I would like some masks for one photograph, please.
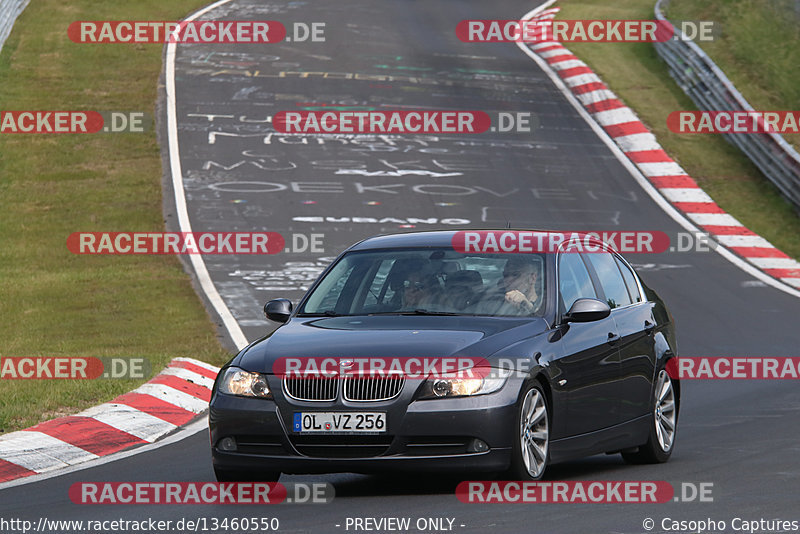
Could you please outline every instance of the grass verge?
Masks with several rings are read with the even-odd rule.
[[[674,20],[710,20],[720,24],[721,37],[712,41],[697,43],[729,77],[736,87],[756,110],[797,110],[800,102],[800,24],[800,4],[790,0],[709,0],[702,2],[686,0],[672,0],[666,16]],[[800,147],[800,134],[783,135],[795,148]]]
[[[140,134],[0,135],[0,325],[0,357],[107,356],[148,358],[154,373],[173,357],[184,356],[220,364],[229,356],[216,340],[214,328],[177,258],[166,256],[75,256],[66,249],[66,236],[75,231],[163,231],[161,161],[155,131]],[[32,1],[18,20],[0,55],[0,110],[111,110],[144,111],[153,116],[163,48],[157,44],[75,44],[68,39],[67,26],[74,20],[175,20],[208,3],[204,0],[140,1],[132,2],[81,0],[73,2]],[[0,385],[0,432],[10,432],[105,401],[138,385],[134,380],[1,380]]]
[[[695,110],[696,106],[681,90],[670,76],[666,64],[658,57],[651,43],[564,43],[572,52],[586,62],[621,99],[634,110],[656,136],[663,147],[699,184],[720,206],[749,228],[792,257],[800,260],[800,218],[778,191],[742,153],[720,136],[706,135],[685,135],[673,133],[666,127],[666,118],[670,112],[678,110]],[[558,19],[618,19],[653,20],[655,0],[621,0],[611,3],[601,0],[562,0],[556,5],[562,8]],[[679,19],[719,20],[713,16],[700,17],[670,12],[670,16]],[[731,0],[714,0],[701,4],[719,3],[717,12],[724,11]],[[782,106],[776,105],[760,109],[792,109],[790,104]],[[761,102],[753,97],[752,105],[758,109]],[[679,4],[690,4],[689,0],[673,0]],[[764,81],[762,86],[770,87],[772,83]],[[755,77],[750,71],[743,75]],[[727,34],[727,26],[723,26],[723,32]],[[751,94],[743,93],[750,100]],[[766,33],[770,28],[761,28]]]

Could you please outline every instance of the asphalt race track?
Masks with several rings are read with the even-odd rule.
[[[233,20],[280,20],[289,29],[294,22],[325,22],[325,43],[295,42],[260,45],[179,45],[175,65],[178,137],[188,211],[194,231],[276,231],[285,236],[321,234],[324,252],[293,252],[264,256],[205,256],[205,263],[219,293],[249,341],[272,329],[262,315],[264,301],[281,296],[297,301],[319,272],[343,248],[369,235],[413,229],[500,227],[611,231],[628,230],[678,232],[684,229],[658,207],[540,69],[514,44],[464,44],[455,37],[455,24],[464,19],[518,19],[537,4],[523,1],[436,0],[267,2],[235,0],[208,13],[205,17]],[[796,519],[800,469],[800,426],[797,422],[800,392],[793,381],[684,381],[676,449],[667,465],[627,466],[618,455],[596,457],[551,467],[549,480],[666,480],[678,489],[682,483],[713,482],[713,502],[672,502],[664,504],[463,504],[453,493],[459,478],[419,474],[403,477],[350,475],[283,476],[280,482],[325,481],[334,484],[337,498],[328,505],[281,505],[257,509],[245,506],[81,506],[70,503],[66,490],[77,481],[213,481],[207,433],[201,432],[183,441],[107,464],[0,491],[0,515],[32,519],[86,519],[278,516],[282,532],[345,532],[346,517],[450,517],[457,532],[573,533],[642,532],[644,518],[663,519],[717,519],[729,522],[734,518]],[[797,330],[800,300],[756,280],[713,251],[628,255],[643,277],[665,299],[676,319],[680,356],[800,356]],[[476,135],[314,136],[276,134],[267,119],[281,110],[324,109],[434,109],[533,112],[539,127],[528,134],[491,132]],[[172,197],[167,196],[169,223],[176,229]],[[162,106],[162,147],[167,140]]]

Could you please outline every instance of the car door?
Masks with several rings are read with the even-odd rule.
[[[649,410],[651,383],[654,372],[655,355],[654,350],[654,336],[655,320],[652,313],[653,305],[644,298],[635,274],[623,259],[610,252],[599,252],[586,255],[604,294],[606,301],[612,309],[611,316],[615,324],[615,328],[620,338],[617,344],[619,351],[620,378],[618,384],[620,403],[618,407],[621,423],[647,414]]]
[[[567,401],[567,421],[563,428],[567,436],[571,436],[601,429],[614,425],[619,421],[619,394],[617,390],[619,375],[619,352],[615,340],[617,335],[614,320],[610,317],[601,320],[583,323],[562,323],[559,327],[564,355],[550,366],[554,369],[554,386],[560,389]],[[603,298],[596,289],[581,253],[567,250],[558,254],[559,315],[563,315],[578,298]]]

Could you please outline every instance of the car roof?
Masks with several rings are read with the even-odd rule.
[[[363,250],[383,248],[428,247],[447,247],[452,246],[452,238],[458,231],[422,231],[420,232],[414,232],[380,235],[367,238],[352,246],[349,250]]]
[[[530,232],[554,234],[571,234],[586,236],[587,232],[572,231],[568,230],[564,231],[533,229],[505,228],[501,229],[483,228],[479,229],[471,228],[456,230],[433,230],[380,235],[369,237],[357,243],[347,250],[354,251],[393,248],[422,247],[453,247],[453,237],[457,234],[463,232]],[[613,247],[607,247],[602,240],[596,239],[592,236],[589,240],[613,251]]]

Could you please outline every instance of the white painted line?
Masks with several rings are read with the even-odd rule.
[[[661,147],[653,134],[649,133],[636,133],[638,134],[633,134],[615,137],[614,138],[619,147],[625,152],[651,150],[656,150],[661,148]]]
[[[214,380],[187,369],[176,367],[168,367],[159,374],[164,375],[176,376],[193,383],[211,389],[214,383]]]
[[[101,457],[39,431],[31,430],[24,430],[0,436],[0,459],[39,473],[48,473],[52,471],[65,472],[66,467],[95,460]],[[105,403],[80,412],[74,416],[91,418],[118,430],[132,435],[147,442],[152,442],[176,430],[177,426],[147,413],[123,404],[113,403]],[[207,409],[207,402],[165,385],[145,384],[132,392],[153,396],[195,413],[199,413]],[[175,376],[184,380],[190,380],[196,384],[209,388],[213,385],[213,380],[188,369],[169,367],[159,374]],[[177,359],[183,361],[188,361],[217,373],[218,368],[197,360],[183,358]],[[24,477],[29,481],[39,480],[37,476]],[[10,483],[0,484],[0,488],[8,487]]]
[[[545,41],[545,42],[534,44],[530,46],[533,50],[538,50],[552,46],[558,46],[563,48],[562,44],[556,41]]]
[[[592,115],[599,124],[603,126],[607,126],[632,122],[640,122],[638,117],[629,107],[624,107],[615,109],[597,112]]]
[[[775,248],[770,242],[758,235],[715,235],[715,240],[716,240],[723,245],[729,247],[747,247],[770,248]]]
[[[660,188],[659,190],[670,202],[688,202],[713,203],[713,199],[700,188]]]
[[[171,387],[161,384],[146,383],[133,391],[135,393],[147,394],[175,405],[182,409],[196,413],[201,413],[209,407],[207,402]]]
[[[580,75],[571,76],[563,79],[564,83],[569,87],[574,88],[593,83],[603,83],[601,79],[597,75],[593,74],[578,74]]]
[[[170,165],[180,232],[191,232],[192,228],[187,209],[179,149],[177,126],[177,114],[175,76],[175,64],[176,42],[167,43],[166,62],[166,81],[167,119],[168,141]],[[220,317],[232,340],[237,347],[241,348],[248,344],[246,337],[227,306],[219,294],[210,277],[202,255],[198,254],[189,254],[188,258],[196,274],[198,283],[216,312]],[[222,5],[229,3],[232,0],[221,0],[183,19],[187,21],[194,20],[206,13]]]
[[[539,53],[540,56],[546,58],[553,57],[561,55],[573,55],[570,51],[565,48],[561,48],[559,49],[550,50],[543,52]]]
[[[46,472],[98,458],[98,456],[85,450],[40,432],[23,430],[0,436],[0,458],[9,462],[39,473]]]
[[[617,98],[616,95],[612,92],[606,89],[597,90],[589,92],[576,95],[577,99],[585,106]]]
[[[688,217],[697,224],[701,226],[743,226],[741,223],[729,214],[711,213],[687,213]]]
[[[568,101],[596,134],[602,140],[639,185],[664,212],[685,229],[692,232],[698,232],[699,228],[667,201],[647,179],[640,170],[619,148],[613,140],[591,116],[570,91],[549,64],[523,43],[516,43],[519,48],[529,57],[538,64]],[[779,281],[754,267],[723,246],[717,246],[714,250],[726,259],[748,274],[775,288],[793,296],[800,297],[800,291],[786,284]],[[557,0],[549,0],[523,16],[521,20],[528,20],[538,12],[553,4]],[[673,174],[686,174],[685,171]],[[731,220],[735,221],[733,217],[728,216]],[[741,225],[736,221],[736,225]]]
[[[173,434],[153,444],[146,445],[100,457],[85,462],[42,474],[33,475],[5,482],[0,484],[1,490],[62,476],[70,473],[100,466],[115,461],[139,454],[149,452],[165,446],[170,445],[203,431],[208,431],[207,418],[202,418],[180,429]]]
[[[800,263],[790,258],[769,258],[749,257],[748,260],[749,261],[760,268],[765,269],[800,269]]]
[[[92,418],[148,442],[153,442],[158,438],[176,429],[178,426],[129,406],[120,404],[105,403],[86,410],[77,415]]]
[[[583,61],[576,59],[570,60],[564,60],[560,61],[550,64],[552,68],[559,71],[577,67],[583,67],[587,65]]]
[[[795,287],[800,288],[800,278],[782,278],[783,281],[790,285]]]
[[[673,161],[668,162],[662,162],[640,163],[638,164],[641,171],[645,176],[652,177],[664,176],[681,175],[687,174],[685,170],[681,168],[678,164]]]

